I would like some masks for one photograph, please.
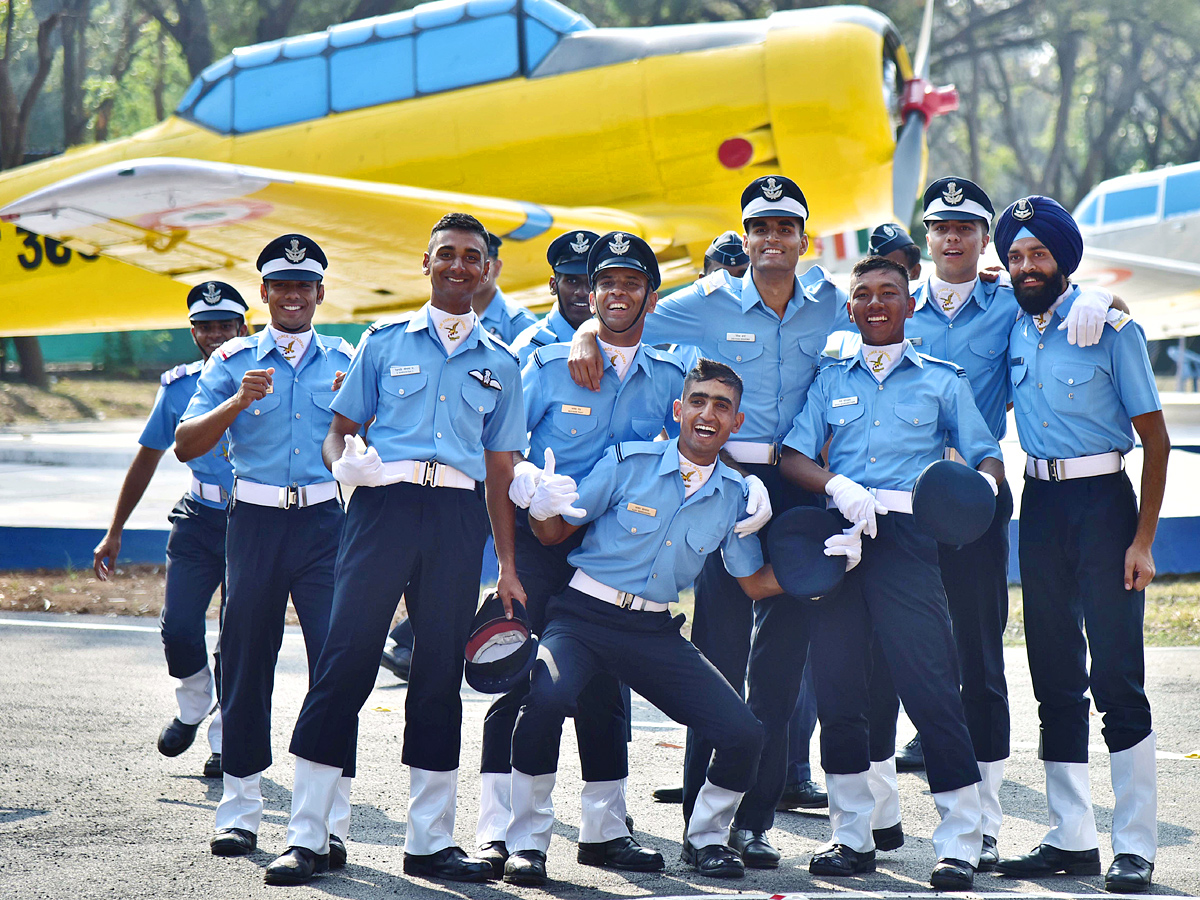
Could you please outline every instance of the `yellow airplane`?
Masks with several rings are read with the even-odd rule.
[[[956,107],[954,88],[934,89],[926,79],[932,0],[928,0],[915,69],[890,20],[863,6],[841,6],[781,12],[761,20],[648,28],[599,28],[553,0],[439,0],[410,10],[240,49],[201,72],[168,120],[131,137],[74,150],[0,175],[0,334],[42,334],[177,326],[184,287],[220,278],[256,296],[255,256],[268,239],[288,231],[306,232],[322,245],[331,261],[322,321],[364,321],[416,308],[429,293],[419,263],[433,221],[449,210],[470,211],[504,239],[504,288],[517,301],[546,305],[546,244],[567,230],[622,230],[646,237],[660,257],[667,285],[688,281],[713,235],[739,224],[738,196],[749,180],[775,171],[797,179],[810,201],[810,233],[843,231],[909,215],[924,175],[924,130],[930,118]]]

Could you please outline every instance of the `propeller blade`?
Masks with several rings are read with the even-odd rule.
[[[933,20],[934,0],[926,0],[919,39],[914,60],[914,76],[919,79],[927,79],[929,74],[929,60]]]
[[[907,228],[911,220],[916,199],[921,188],[922,170],[922,149],[925,119],[919,111],[910,111],[907,116],[896,145],[893,161],[893,205],[895,221]]]

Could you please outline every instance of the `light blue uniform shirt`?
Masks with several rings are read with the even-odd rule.
[[[526,308],[508,301],[501,290],[497,289],[488,305],[478,319],[489,334],[499,338],[506,344],[511,344],[518,334],[537,321],[536,317]]]
[[[742,279],[734,279],[721,269],[661,300],[646,321],[642,340],[649,344],[691,344],[705,356],[730,365],[741,377],[745,386],[740,407],[746,419],[735,440],[770,444],[781,440],[803,406],[806,393],[817,372],[817,363],[828,336],[845,318],[844,306],[839,306],[836,289],[823,269],[816,265],[795,281],[794,292],[781,320],[761,299],[749,270]]]
[[[606,449],[620,442],[653,440],[665,426],[670,436],[677,436],[680,428],[673,418],[673,400],[681,398],[684,375],[682,364],[671,354],[643,344],[637,349],[623,380],[619,378],[610,361],[606,359],[599,393],[579,386],[572,380],[567,366],[570,344],[558,343],[537,349],[522,372],[526,423],[530,431],[530,459],[538,466],[543,465],[545,448],[554,450],[557,473],[569,475],[577,481],[587,474]]]
[[[273,367],[273,391],[240,412],[227,432],[235,476],[262,484],[296,487],[332,481],[332,475],[322,460],[321,447],[332,420],[333,382],[337,371],[346,371],[354,350],[343,338],[315,334],[298,366],[294,369],[277,348],[268,328],[256,334],[229,340],[210,356],[200,375],[197,390],[181,419],[187,420],[211,411],[237,393],[246,371]]]
[[[929,284],[927,280],[916,288],[917,307],[912,319],[905,324],[905,335],[918,350],[933,357],[954,362],[965,370],[978,408],[994,437],[998,440],[1005,436],[1007,422],[1006,413],[1011,394],[1006,352],[1012,325],[1021,311],[1011,287],[977,280],[971,295],[962,305],[953,320],[949,320],[936,301],[929,302]]]
[[[570,343],[576,330],[561,312],[556,302],[547,316],[526,327],[510,344],[510,349],[517,354],[520,364],[524,367],[532,353],[538,348],[554,343]]]
[[[742,477],[718,460],[711,476],[699,490],[686,499],[679,467],[678,440],[622,443],[606,451],[589,475],[578,485],[579,500],[573,505],[588,512],[582,519],[564,517],[571,524],[593,523],[579,547],[568,556],[569,563],[609,587],[636,594],[654,602],[677,602],[679,591],[692,585],[708,554],[720,549],[728,572],[735,577],[753,575],[763,564],[762,550],[756,535],[740,538],[732,530],[737,520],[745,515],[747,491]]]
[[[1041,334],[1031,316],[1023,313],[1012,327],[1008,351],[1019,441],[1025,452],[1038,459],[1066,459],[1112,451],[1127,452],[1134,446],[1131,418],[1162,409],[1142,330],[1130,317],[1111,309],[1099,343],[1088,348],[1069,345],[1066,331],[1057,330],[1080,292],[1075,285]]]
[[[195,391],[205,361],[200,360],[184,365],[180,365],[163,373],[153,407],[138,441],[143,447],[164,451],[173,446],[175,430]],[[198,480],[207,484],[217,484],[228,493],[233,489],[233,468],[230,461],[229,438],[227,433],[209,452],[189,461],[187,465]],[[192,496],[196,502],[215,508],[225,508],[225,503]]]
[[[428,302],[409,322],[375,324],[364,334],[332,409],[354,422],[365,423],[374,416],[367,439],[385,462],[400,460],[438,461],[482,482],[486,475],[485,451],[524,451],[527,445],[520,372],[515,356],[476,323],[449,358],[430,320]]]
[[[830,437],[829,469],[869,488],[911,491],[916,479],[926,466],[942,458],[946,447],[953,445],[973,468],[987,457],[1002,459],[1000,448],[974,404],[971,389],[963,370],[951,363],[924,356],[907,343],[901,359],[880,384],[869,370],[861,350],[852,357],[825,364],[811,389],[804,410],[797,416],[784,444],[815,460]]]

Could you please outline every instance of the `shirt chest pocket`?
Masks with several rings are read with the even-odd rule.
[[[862,417],[865,410],[864,403],[855,403],[841,406],[828,406],[826,414],[826,420],[829,425],[835,428],[850,425]]]
[[[393,400],[406,401],[418,394],[426,387],[428,376],[422,373],[407,374],[395,376],[387,375],[382,378],[380,382],[382,394]]]
[[[896,417],[911,428],[922,434],[932,434],[936,427],[938,416],[938,405],[928,403],[895,403],[894,410]]]
[[[485,417],[494,410],[499,396],[499,390],[484,385],[472,376],[467,375],[463,380],[460,392],[460,401],[452,412],[453,427],[459,438],[469,445],[476,445],[481,442],[483,426]]]
[[[1080,415],[1087,414],[1094,383],[1096,366],[1073,364],[1058,364],[1051,367],[1051,378],[1045,386],[1046,399],[1052,409],[1060,413]]]
[[[687,531],[686,542],[692,551],[701,556],[706,556],[718,549],[722,536],[699,527],[692,527]]]
[[[643,416],[634,416],[631,420],[632,439],[639,440],[653,440],[659,435],[664,425],[663,417]]]
[[[975,357],[991,361],[1004,361],[1008,342],[1007,335],[994,335],[996,336],[974,338],[968,341],[969,349]]]
[[[271,393],[266,394],[265,396],[253,402],[247,410],[250,416],[257,420],[264,416],[268,416],[279,408],[281,401],[280,384],[275,384]]]
[[[314,391],[311,396],[313,405],[311,417],[311,432],[314,440],[322,441],[328,432],[333,416],[331,405],[336,395],[336,391]]]
[[[1010,365],[1010,378],[1013,389],[1013,401],[1016,408],[1023,412],[1028,411],[1030,404],[1030,399],[1028,395],[1028,386],[1024,384],[1028,370],[1027,364]]]
[[[595,431],[598,425],[598,417],[590,413],[577,413],[565,412],[560,409],[555,409],[550,413],[549,418],[552,429],[557,435],[567,439],[581,439]]]
[[[718,341],[718,349],[720,353],[729,364],[735,367],[740,364],[745,364],[757,359],[763,354],[764,350],[762,342],[756,339],[743,341],[733,340],[726,338]]]
[[[620,506],[616,512],[617,521],[627,535],[652,535],[661,527],[661,519],[655,516],[633,511],[626,506]]]

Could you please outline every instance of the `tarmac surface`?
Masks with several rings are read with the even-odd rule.
[[[628,797],[639,841],[662,851],[667,863],[663,873],[634,874],[584,867],[574,861],[580,780],[572,729],[566,728],[556,800],[557,821],[549,855],[550,884],[544,890],[503,885],[444,885],[401,874],[408,776],[400,761],[405,687],[383,670],[362,711],[348,868],[299,888],[266,887],[261,870],[283,849],[294,762],[285,750],[306,683],[303,642],[294,628],[285,637],[277,671],[273,733],[275,763],[262,779],[266,806],[257,853],[241,859],[214,858],[207,849],[220,782],[199,777],[208,750],[202,730],[189,752],[169,760],[154,750],[157,733],[174,715],[173,683],[167,676],[155,622],[100,617],[5,614],[0,620],[0,898],[205,898],[315,897],[501,900],[506,897],[610,898],[712,895],[896,896],[927,896],[936,811],[920,774],[900,774],[906,845],[880,857],[878,873],[839,881],[814,879],[807,874],[808,858],[828,837],[828,819],[821,813],[779,813],[771,837],[785,857],[780,869],[752,871],[740,882],[716,882],[699,877],[678,860],[682,825],[679,807],[652,803],[652,788],[679,781],[684,731],[637,699]],[[1200,649],[1154,649],[1147,651],[1147,689],[1154,707],[1159,751],[1159,842],[1155,894],[1200,895]],[[1014,744],[1001,795],[1006,817],[999,839],[1002,854],[1019,854],[1036,845],[1047,828],[1042,769],[1036,757],[1037,719],[1023,650],[1007,652]],[[456,835],[464,847],[472,846],[478,802],[481,723],[489,698],[464,688],[464,734]],[[981,874],[975,888],[983,896],[1040,897],[1095,894],[1102,890],[1102,877],[1052,878],[1036,884]],[[1099,716],[1093,716],[1091,774],[1104,865],[1110,861],[1111,790]],[[901,743],[913,732],[903,721]]]

